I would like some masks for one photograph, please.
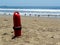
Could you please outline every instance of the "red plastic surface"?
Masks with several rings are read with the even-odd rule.
[[[21,28],[21,20],[19,12],[14,12],[13,19],[13,20],[14,27],[19,27],[20,26]],[[14,35],[17,36],[21,36],[21,30],[14,30]]]

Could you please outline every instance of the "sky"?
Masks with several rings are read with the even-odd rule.
[[[0,6],[60,6],[60,0],[0,0]]]

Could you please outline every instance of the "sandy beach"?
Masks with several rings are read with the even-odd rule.
[[[22,27],[22,36],[21,36],[18,38],[12,39],[12,38],[14,35],[14,31],[12,27],[13,27],[13,17],[12,16],[4,15],[0,15],[0,45],[60,45],[60,19],[56,18],[48,18],[36,17],[22,16],[21,15]]]

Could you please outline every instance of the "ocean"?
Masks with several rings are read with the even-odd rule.
[[[0,14],[9,15],[14,15],[12,14],[16,11],[19,11],[22,16],[36,16],[40,17],[38,16],[43,17],[60,17],[60,7],[58,6],[0,6]]]

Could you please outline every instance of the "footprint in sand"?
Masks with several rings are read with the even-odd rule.
[[[8,33],[4,33],[1,35],[8,35]]]

